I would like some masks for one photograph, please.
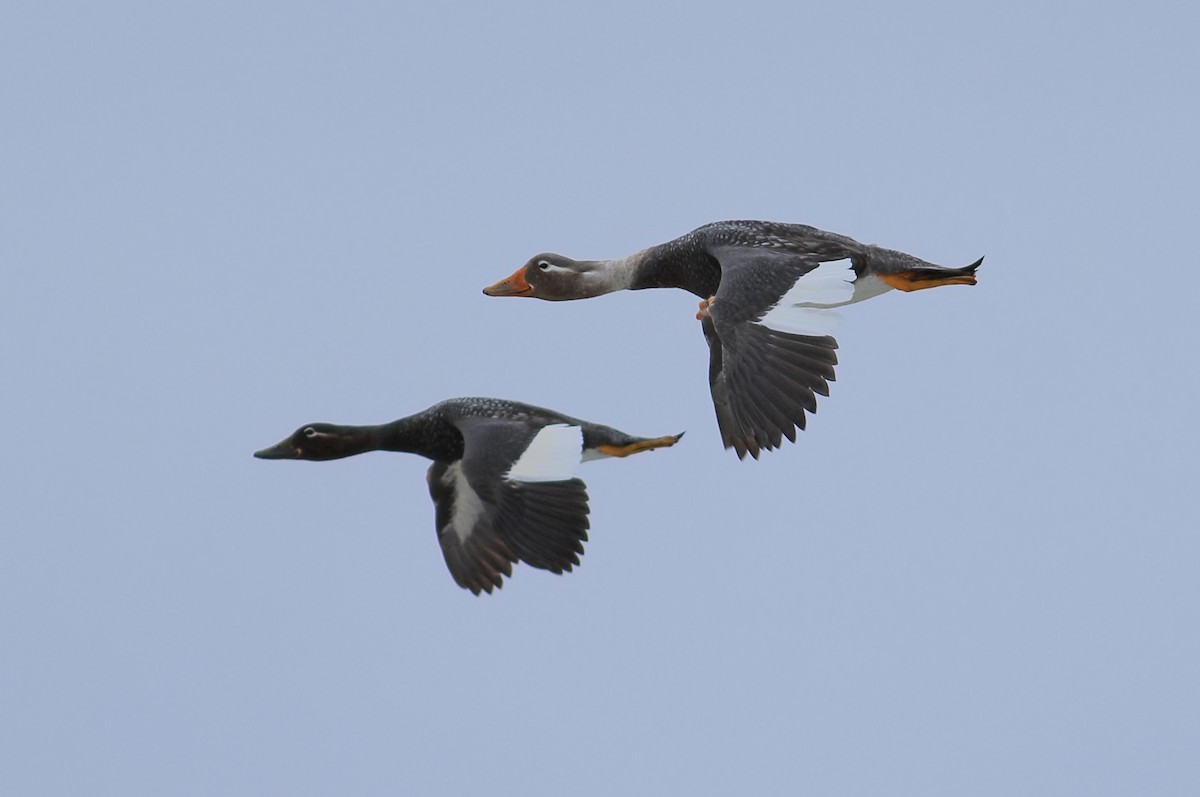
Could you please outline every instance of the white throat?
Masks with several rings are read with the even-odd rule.
[[[642,253],[640,252],[624,258],[592,262],[593,268],[585,273],[585,282],[594,295],[629,289],[632,287]]]

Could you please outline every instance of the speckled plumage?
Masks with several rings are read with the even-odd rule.
[[[589,525],[587,485],[567,472],[558,472],[564,464],[571,468],[584,458],[620,456],[674,444],[680,437],[642,438],[536,406],[508,400],[481,397],[448,399],[420,412],[389,423],[362,427],[317,423],[305,425],[283,441],[254,454],[263,459],[332,460],[377,450],[413,453],[433,460],[426,479],[435,506],[437,535],[448,567],[457,584],[477,594],[502,586],[502,577],[511,575],[511,564],[520,561],[561,574],[578,564]],[[546,451],[555,456],[524,456],[530,451]],[[548,433],[576,429],[574,436]]]
[[[799,333],[822,325],[793,322],[779,302],[805,286],[805,278],[827,263],[848,261],[853,274],[853,288],[843,290],[844,298],[832,304],[800,298],[791,307],[810,316],[846,304],[867,299],[894,288],[909,291],[945,284],[974,284],[979,261],[960,269],[937,266],[905,253],[861,243],[849,237],[800,224],[735,219],[707,224],[677,238],[616,260],[580,261],[550,253],[538,254],[513,275],[483,290],[493,296],[528,296],[555,301],[588,298],[623,289],[681,288],[703,299],[698,317],[710,349],[710,385],[724,445],[742,457],[778,447],[785,436],[794,442],[796,430],[805,428],[805,414],[816,411],[816,395],[828,395],[828,384],[834,377],[836,340],[829,335]]]

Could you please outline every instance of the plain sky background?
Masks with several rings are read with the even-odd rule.
[[[1197,519],[1197,262],[1200,14],[1193,3],[504,3],[8,3],[0,13],[0,409],[0,792],[6,795],[641,794],[1200,794],[1200,542]],[[725,217],[803,222],[956,266],[986,255],[978,286],[889,295],[845,310],[837,382],[798,444],[746,463],[721,448],[707,388],[707,353],[690,294],[655,290],[563,304],[485,298],[479,291],[545,249],[583,258],[618,257]],[[592,538],[581,568],[562,578],[521,566],[501,592],[477,599],[454,585],[439,555],[421,458],[377,453],[335,463],[266,463],[250,455],[307,422],[382,423],[459,394],[520,398],[646,436],[688,431],[676,448],[582,467],[592,498]]]

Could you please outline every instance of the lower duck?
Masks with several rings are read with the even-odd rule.
[[[489,398],[459,398],[443,401],[422,412],[389,423],[366,426],[314,423],[302,426],[286,439],[253,455],[261,459],[333,460],[371,451],[397,451],[417,454],[433,460],[426,477],[435,509],[436,532],[448,567],[457,584],[477,595],[501,587],[503,577],[512,575],[512,564],[519,561],[560,574],[579,564],[587,537],[589,506],[585,483],[572,474],[581,461],[607,457],[619,457],[676,444],[682,434],[653,438],[635,437],[608,426],[587,422],[549,410],[513,401]]]

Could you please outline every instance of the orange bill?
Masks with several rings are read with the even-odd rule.
[[[508,277],[494,284],[483,289],[483,293],[490,296],[528,296],[532,294],[532,289],[524,275],[524,266]]]

